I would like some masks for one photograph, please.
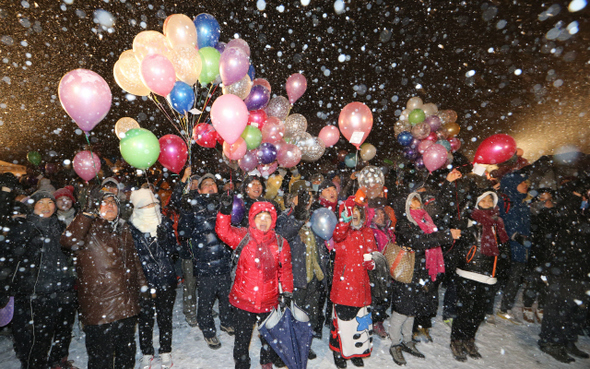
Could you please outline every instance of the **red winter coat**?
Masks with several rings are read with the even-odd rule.
[[[274,229],[276,224],[277,216],[274,206],[268,202],[255,202],[249,212],[249,228],[231,227],[231,216],[218,213],[215,231],[220,239],[234,250],[246,235],[250,232],[250,240],[242,250],[238,262],[235,279],[229,297],[230,303],[237,308],[253,313],[259,313],[268,312],[278,305],[279,291],[278,284],[280,280],[284,292],[293,292],[293,279],[290,247],[287,241],[283,240],[282,250],[280,254]],[[270,212],[272,220],[271,230],[264,233],[255,228],[254,218],[259,212]]]
[[[335,243],[335,249],[334,274],[330,298],[333,303],[349,306],[360,307],[371,305],[371,289],[369,277],[367,271],[363,266],[363,254],[370,253],[377,250],[377,246],[374,238],[373,231],[365,225],[358,230],[351,228],[349,223],[340,222],[336,227],[333,236]]]

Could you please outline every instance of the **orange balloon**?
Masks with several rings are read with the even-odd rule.
[[[453,122],[445,124],[442,128],[446,134],[447,138],[450,138],[456,136],[460,131],[460,127],[457,123]]]
[[[178,45],[184,45],[191,46],[194,50],[197,45],[197,30],[192,20],[187,16],[183,14],[175,14],[168,16],[164,23],[163,32],[166,38],[172,47],[176,47]]]

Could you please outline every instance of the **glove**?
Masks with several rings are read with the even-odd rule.
[[[368,261],[363,261],[362,266],[367,270],[374,270],[376,265],[374,260],[366,260]]]
[[[100,207],[100,203],[102,198],[101,193],[101,186],[96,186],[89,191],[88,190],[85,206],[83,210],[84,214],[90,217],[96,216]]]
[[[229,193],[225,193],[221,196],[220,201],[220,208],[219,210],[221,214],[226,215],[231,215],[233,204],[233,196]]]
[[[292,302],[293,294],[290,292],[283,292],[280,296],[279,301],[280,299],[280,304],[281,308],[290,307]]]
[[[163,224],[159,224],[157,228],[157,239],[161,241],[165,240],[167,237],[168,231],[167,233],[167,229]]]
[[[309,217],[309,213],[307,207],[309,203],[309,199],[310,197],[308,192],[307,191],[303,191],[298,194],[298,205],[295,206],[294,210],[294,214],[293,214],[295,218],[296,219],[300,221],[305,221]]]
[[[347,214],[347,210],[345,209],[344,209],[341,214],[341,217],[345,223],[349,223],[351,222],[353,218],[352,215],[348,216]]]

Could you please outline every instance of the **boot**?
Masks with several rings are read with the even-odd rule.
[[[416,357],[421,358],[425,358],[425,357],[416,347],[416,343],[412,341],[413,342],[402,342],[401,346],[402,350],[403,351],[408,353]]]
[[[478,359],[482,358],[481,354],[479,353],[476,345],[475,344],[475,339],[471,339],[463,342],[463,346],[465,350],[469,356],[470,357],[474,359]]]
[[[378,322],[376,323],[375,323],[373,328],[375,333],[381,338],[387,338],[387,333],[383,325],[383,322]]]
[[[364,362],[362,358],[354,357],[356,358],[351,358],[351,361],[354,366],[359,367],[364,367]]]
[[[278,355],[273,363],[277,368],[282,368],[286,367],[285,363],[283,361]]]
[[[334,351],[333,353],[334,359],[335,364],[337,368],[345,368],[347,367],[347,363],[346,359],[343,358],[339,352]]]
[[[401,344],[397,344],[399,345],[392,345],[389,350],[394,362],[398,365],[403,366],[407,364],[406,360],[404,358]]]
[[[565,347],[567,353],[579,358],[586,359],[590,357],[590,355],[587,353],[580,350],[577,347],[574,342],[569,342]]]
[[[429,329],[427,328],[419,327],[417,331],[413,333],[413,340],[417,342],[421,341],[426,343],[430,342],[434,342],[430,334],[429,333]]]
[[[154,358],[154,356],[152,355],[143,355],[140,369],[151,369]]]
[[[459,340],[452,340],[450,346],[451,350],[454,357],[457,361],[463,362],[467,361],[467,357],[466,355],[464,346],[463,341]]]
[[[535,315],[536,319],[539,324],[542,324],[543,315],[544,313],[544,309],[542,308],[537,308],[535,311]]]
[[[515,315],[506,311],[501,311],[501,310],[496,313],[496,315],[499,317],[512,323],[516,325],[520,325],[521,323]]]
[[[548,354],[558,361],[565,363],[570,363],[575,361],[575,359],[569,356],[566,350],[565,345],[559,344],[539,344],[540,350]]]
[[[161,355],[160,353],[161,365],[161,369],[170,369],[173,365],[172,359],[170,353],[162,353]]]
[[[534,323],[535,321],[535,316],[532,307],[524,307],[522,308],[523,318],[524,320],[529,323]]]
[[[308,360],[313,360],[317,358],[317,354],[310,348],[308,355]]]

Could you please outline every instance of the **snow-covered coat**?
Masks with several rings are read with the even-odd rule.
[[[255,202],[249,210],[249,228],[231,227],[231,215],[217,214],[216,231],[221,240],[233,249],[236,249],[244,237],[249,233],[251,239],[242,249],[237,266],[235,279],[230,292],[229,299],[231,304],[240,309],[253,313],[261,313],[268,312],[278,305],[279,291],[279,281],[284,292],[293,292],[293,280],[290,245],[284,239],[280,254],[276,235],[274,231],[277,219],[276,209],[270,202]],[[260,212],[270,212],[272,220],[271,230],[263,233],[255,228],[254,219]]]

